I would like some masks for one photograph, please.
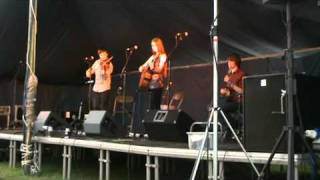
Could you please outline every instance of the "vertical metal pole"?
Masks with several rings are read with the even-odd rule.
[[[156,155],[154,158],[154,163],[155,167],[154,168],[154,172],[155,180],[159,180],[159,159]]]
[[[62,167],[63,173],[62,174],[64,180],[66,177],[66,161],[67,151],[67,147],[65,146],[63,146],[63,169]]]
[[[287,33],[287,83],[286,81],[287,89],[288,100],[287,103],[287,108],[288,116],[287,114],[288,134],[288,163],[287,176],[287,180],[291,180],[294,179],[294,170],[295,166],[294,157],[294,113],[293,105],[294,89],[294,76],[294,67],[293,58],[292,41],[292,37],[291,6],[291,1],[287,0],[286,5],[286,11]]]
[[[6,128],[8,131],[10,124],[10,119],[11,113],[12,111],[10,105],[9,108],[9,114],[7,114],[7,124]]]
[[[15,168],[16,166],[16,153],[17,149],[16,151],[17,143],[15,140],[13,143],[13,158],[12,167]]]
[[[110,153],[107,149],[106,151],[106,155],[105,153],[106,159],[106,172],[105,177],[106,175],[106,180],[109,180],[110,178]]]
[[[67,179],[70,180],[71,174],[71,168],[72,154],[72,147],[70,146],[68,146],[68,166],[67,171],[68,169],[67,175]]]
[[[150,157],[148,154],[146,157],[146,166],[145,164],[146,168],[146,180],[151,180],[150,164],[151,162]]]
[[[208,163],[208,178],[209,180],[213,179],[213,174],[212,169],[213,171],[213,167],[212,163],[214,163],[210,160]]]
[[[213,108],[210,113],[210,116],[209,116],[207,124],[205,130],[203,138],[201,143],[200,148],[198,151],[198,153],[196,161],[193,168],[192,173],[190,177],[190,180],[194,180],[196,178],[196,174],[198,169],[199,163],[200,165],[201,158],[203,154],[203,151],[206,140],[209,133],[209,129],[211,122],[211,121],[213,118],[213,116],[216,111],[215,112]]]
[[[10,140],[9,149],[9,167],[13,167],[12,166],[13,159],[12,161],[13,157],[12,158],[13,155],[13,150],[12,152],[13,146],[13,142],[14,141]]]
[[[212,59],[213,59],[213,95],[212,93],[213,101],[213,108],[219,107],[218,106],[218,78],[217,63],[214,61],[218,61],[218,35],[219,34],[215,33],[212,40],[213,41],[213,45],[214,55]],[[218,129],[218,112],[214,110],[213,119],[213,179],[216,180],[218,179],[218,137],[217,133]],[[218,0],[212,0],[214,1],[213,6],[213,10],[214,16],[213,18],[215,31],[218,32],[217,28],[218,26],[218,18],[217,20],[218,12]]]
[[[103,155],[103,151],[101,148],[100,150],[99,165],[99,180],[103,180],[103,157],[104,159]]]
[[[219,178],[220,180],[224,180],[224,163],[225,162],[221,161],[219,163]]]
[[[36,47],[37,25],[37,0],[29,0],[29,11],[28,36],[26,60],[26,71],[25,75],[24,96],[24,103],[23,101],[24,107],[24,127],[22,149],[22,157],[21,163],[25,174],[28,175],[35,172],[31,171],[32,166],[34,166],[32,147],[31,140],[32,142],[32,133],[33,123],[36,118],[35,115],[35,104],[36,100],[37,88],[38,81],[35,75],[36,57]]]
[[[294,180],[299,180],[299,170],[298,165],[295,165],[294,172],[294,176],[295,176]]]

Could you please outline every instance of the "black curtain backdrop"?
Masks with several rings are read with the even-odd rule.
[[[180,68],[176,68],[172,70],[172,77],[174,84],[173,89],[175,92],[182,91],[185,93],[185,100],[181,108],[188,113],[191,117],[197,121],[205,121],[207,117],[207,106],[210,104],[212,95],[212,66],[208,65],[198,65],[196,66],[188,66]],[[51,110],[57,112],[70,111],[77,112],[81,101],[86,105],[87,104],[88,86],[86,85],[59,85],[45,84],[41,83],[38,88],[37,112],[44,110]],[[247,75],[253,75],[285,72],[285,61],[280,58],[278,59],[262,59],[254,61],[244,62],[242,63],[242,67],[246,74]],[[296,66],[296,71],[301,74],[305,74],[311,76],[318,76],[319,78],[318,67],[314,64],[318,64],[320,56],[309,56],[309,59],[297,59],[296,61],[299,66]],[[12,104],[13,90],[13,81],[7,79],[1,81],[0,92],[0,105],[8,105]],[[127,93],[131,96],[135,96],[138,87],[139,73],[130,73],[127,78]],[[117,87],[122,85],[122,79],[117,75],[113,76],[112,89],[112,99],[109,104],[112,106],[114,97],[116,96]],[[18,81],[17,92],[17,99],[16,104],[21,104],[22,98],[23,85],[21,81]],[[219,84],[223,83],[221,79],[227,70],[226,64],[219,64]],[[319,85],[315,85],[316,88]]]

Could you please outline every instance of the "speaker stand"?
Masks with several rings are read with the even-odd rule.
[[[264,166],[261,172],[262,176],[257,179],[262,180],[265,174],[265,170],[269,167],[274,155],[283,139],[287,136],[288,144],[287,143],[288,151],[288,163],[287,176],[287,180],[291,180],[295,178],[294,165],[295,167],[294,156],[294,136],[297,132],[296,133],[296,128],[294,122],[294,98],[295,94],[294,89],[295,89],[294,82],[294,63],[293,59],[292,36],[292,29],[291,0],[286,0],[286,32],[287,40],[286,61],[286,67],[287,73],[286,71],[287,105],[287,125],[283,129],[276,143],[273,148],[270,156],[268,161]],[[309,151],[312,155],[312,150],[305,140],[300,130],[298,133],[301,138],[305,146]]]
[[[218,111],[223,118],[223,119],[227,125],[229,129],[239,145],[241,149],[244,153],[251,166],[255,172],[255,173],[259,178],[260,176],[260,174],[252,160],[249,156],[248,153],[245,148],[238,136],[234,129],[231,125],[229,120],[227,118],[224,112],[221,108],[222,107],[217,107],[213,109],[216,111]]]
[[[275,154],[279,147],[281,143],[284,139],[287,136],[285,136],[288,132],[289,131],[289,127],[288,126],[284,126],[281,132],[281,133],[277,139],[277,140],[273,148],[272,149],[270,156],[266,164],[265,163],[260,173],[260,177],[258,177],[258,180],[264,180],[267,169],[269,168]],[[300,127],[296,127],[294,130],[294,133],[298,133],[298,134],[302,141],[304,145],[307,149],[310,154],[314,154],[311,148],[305,139],[301,132],[301,131]],[[315,160],[313,159],[312,159],[313,161]],[[296,178],[297,177],[293,178],[296,179]],[[312,162],[315,163],[317,162]]]
[[[255,172],[258,177],[260,177],[260,174],[252,160],[249,156],[246,150],[240,140],[237,134],[231,125],[228,119],[225,114],[221,108],[222,107],[218,107],[214,108],[210,108],[211,110],[209,118],[207,123],[203,140],[202,140],[200,148],[198,152],[198,156],[193,168],[190,180],[194,180],[195,179],[197,170],[202,156],[205,143],[205,142],[207,139],[209,133],[209,129],[210,125],[213,115],[214,112],[216,112],[220,113],[223,118],[229,129],[232,133],[240,147],[245,155],[251,166]],[[213,132],[216,133],[218,132]],[[208,157],[208,154],[207,155]]]

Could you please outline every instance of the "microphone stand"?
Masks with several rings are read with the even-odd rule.
[[[90,74],[89,80],[88,80],[84,83],[89,85],[88,90],[88,96],[87,94],[88,98],[88,109],[89,113],[91,110],[91,106],[92,92],[92,85],[94,81],[93,82],[92,78]],[[86,62],[88,66],[87,70],[88,69],[93,65],[89,62],[91,61],[86,61]]]
[[[122,95],[123,97],[122,110],[123,108],[122,113],[122,126],[126,125],[125,124],[125,113],[127,112],[126,109],[126,92],[127,70],[127,66],[132,54],[133,54],[134,49],[130,49],[128,52],[126,49],[125,54],[125,60],[126,60],[124,65],[121,71],[120,77],[122,78]]]
[[[172,55],[178,47],[179,46],[179,42],[183,40],[183,37],[178,35],[177,33],[175,36],[175,45],[168,55],[167,57],[168,69],[167,71],[168,73],[167,81],[165,90],[166,92],[166,100],[165,104],[167,105],[167,110],[171,109],[170,108],[169,105],[170,107],[170,91],[173,84],[172,80],[171,69],[171,57]]]
[[[93,82],[91,81],[93,81],[91,77],[90,77],[88,81],[86,81],[86,84],[89,84],[88,91],[88,107],[89,113],[91,110],[91,106],[92,92],[92,86]]]

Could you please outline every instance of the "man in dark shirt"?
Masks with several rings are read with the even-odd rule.
[[[244,74],[240,67],[241,61],[241,57],[237,54],[231,54],[231,55],[227,57],[228,72],[227,73],[224,77],[224,81],[223,85],[220,90],[220,96],[219,103],[222,110],[223,110],[227,117],[233,127],[238,128],[240,127],[234,127],[237,125],[241,124],[239,119],[235,119],[234,117],[230,116],[233,113],[240,111],[241,107],[241,98],[243,91],[243,86],[242,81]],[[224,125],[224,129],[227,129],[226,125],[223,120],[222,123]]]
[[[240,69],[241,59],[239,55],[235,54],[231,54],[227,59],[228,68],[228,72],[227,73],[224,77],[224,83],[221,89],[220,88],[221,102],[221,107],[224,111],[228,112],[229,111],[234,111],[239,109],[239,107],[241,100],[241,96],[243,92],[242,85],[242,81],[244,74],[244,72]]]

